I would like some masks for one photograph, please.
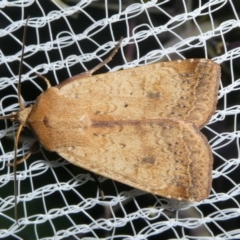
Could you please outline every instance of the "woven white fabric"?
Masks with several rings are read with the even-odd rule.
[[[120,50],[109,64],[97,72],[117,71],[122,68],[128,68],[160,60],[207,57],[222,65],[222,75],[218,107],[210,121],[203,131],[208,138],[214,155],[213,186],[209,198],[199,203],[184,204],[152,195],[100,176],[99,180],[103,187],[105,199],[102,199],[97,186],[89,173],[72,165],[55,154],[50,153],[43,149],[17,168],[18,187],[18,207],[19,225],[14,221],[13,168],[6,165],[13,159],[13,142],[17,126],[8,121],[0,121],[0,238],[31,239],[202,239],[240,239],[240,166],[239,153],[240,73],[239,69],[240,46],[239,21],[240,2],[232,0],[191,1],[186,0],[112,1],[97,1],[85,0],[66,2],[61,5],[59,1],[5,0],[0,2],[0,115],[7,115],[19,109],[17,97],[18,66],[21,54],[23,28],[29,15],[22,79],[22,96],[26,104],[32,103],[40,93],[46,89],[45,83],[36,76],[36,72],[43,74],[54,85],[71,76],[92,68],[108,55],[120,38],[125,36]],[[19,158],[25,155],[32,143],[32,138],[23,134],[17,153]]]

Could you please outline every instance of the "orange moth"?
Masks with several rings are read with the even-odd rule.
[[[211,175],[213,160],[212,152],[207,140],[200,130],[209,120],[214,112],[216,107],[220,75],[220,66],[209,59],[193,59],[162,62],[120,71],[92,76],[92,73],[105,64],[109,62],[120,46],[121,40],[109,57],[104,61],[91,70],[68,79],[56,86],[51,87],[48,80],[42,77],[46,82],[48,87],[46,91],[40,94],[33,105],[25,108],[20,100],[21,110],[1,119],[7,118],[20,123],[17,135],[17,140],[23,126],[29,128],[35,136],[38,143],[47,150],[56,152],[65,159],[73,164],[93,172],[148,192],[169,198],[188,201],[199,201],[207,198],[210,192],[212,179]],[[15,163],[17,164],[29,157],[34,151],[32,147],[27,156]]]

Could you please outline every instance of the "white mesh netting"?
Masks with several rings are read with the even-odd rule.
[[[45,83],[36,77],[36,72],[45,75],[54,85],[71,76],[92,68],[109,54],[121,36],[125,37],[121,49],[109,64],[97,73],[117,70],[160,60],[207,57],[221,64],[222,73],[218,107],[210,122],[202,131],[208,138],[214,154],[213,185],[209,198],[201,202],[183,206],[179,204],[157,196],[145,193],[109,179],[99,176],[105,195],[104,201],[100,196],[98,188],[90,174],[84,170],[72,165],[54,153],[50,153],[43,149],[18,167],[17,171],[18,185],[18,207],[19,225],[14,221],[13,168],[6,165],[13,159],[13,142],[17,126],[8,121],[0,121],[1,152],[0,163],[0,238],[17,239],[94,239],[98,238],[111,239],[227,239],[240,238],[240,195],[239,138],[240,62],[240,21],[238,17],[240,10],[240,1],[220,0],[206,1],[202,0],[136,1],[123,0],[115,1],[94,1],[88,0],[65,2],[69,5],[61,5],[56,1],[9,1],[0,1],[0,115],[7,115],[19,109],[17,98],[18,67],[22,45],[21,40],[26,18],[30,15],[28,27],[22,81],[22,95],[26,104],[32,103],[40,93],[46,89]],[[19,144],[18,157],[25,155],[32,143],[32,137],[24,133]]]

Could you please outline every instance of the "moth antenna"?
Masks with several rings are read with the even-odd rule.
[[[14,160],[13,164],[14,178],[14,186],[15,204],[15,210],[14,208],[15,215],[15,219],[18,224],[17,206],[17,198],[18,194],[17,187],[17,179],[16,175],[17,165],[17,150],[19,139],[20,134],[24,125],[20,124],[16,135],[14,147]],[[25,109],[24,104],[21,98],[21,84],[22,68],[24,52],[24,48],[26,41],[27,26],[28,22],[30,16],[28,16],[26,20],[26,24],[25,24],[22,42],[22,50],[19,67],[19,71],[18,90],[18,99],[20,107],[21,110]]]
[[[18,88],[18,99],[21,111],[22,110],[25,108],[24,105],[24,104],[21,98],[21,84],[22,68],[24,52],[24,48],[26,40],[27,27],[28,21],[30,16],[28,16],[26,20],[26,24],[25,24],[23,36],[22,43],[23,43],[22,48],[21,59],[20,57],[19,71]]]

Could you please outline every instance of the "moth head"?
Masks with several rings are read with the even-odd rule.
[[[17,112],[12,112],[12,114],[7,116],[0,116],[0,120],[3,120],[8,119],[14,122],[16,122],[23,125],[24,126],[26,126],[26,122],[29,114],[31,112],[32,106],[26,108],[24,108],[21,110]]]
[[[23,109],[18,112],[17,112],[16,116],[16,120],[14,120],[18,122],[25,127],[27,124],[26,125],[27,119],[28,118],[30,111],[31,113],[32,107],[31,105],[30,107],[28,107]]]
[[[32,108],[33,107],[27,107],[29,108],[24,108],[17,112],[12,112],[12,114],[7,116],[0,116],[0,120],[6,120],[8,119],[12,121],[12,122],[16,122],[19,123],[18,132],[16,135],[16,140],[18,143],[18,135],[20,135],[21,129],[26,126],[26,122],[29,114]]]

